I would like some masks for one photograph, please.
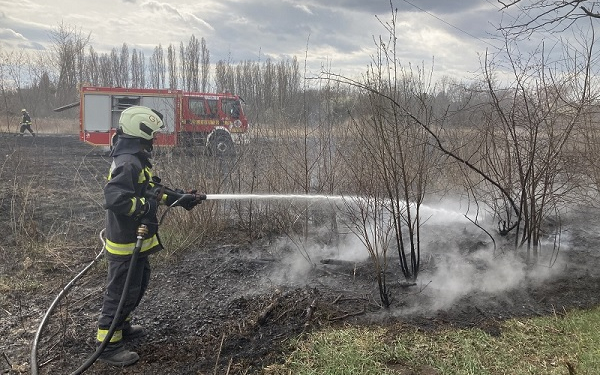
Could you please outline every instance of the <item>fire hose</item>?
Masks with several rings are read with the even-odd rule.
[[[136,234],[136,243],[132,255],[124,286],[116,312],[110,327],[106,336],[100,345],[96,350],[81,366],[71,373],[71,375],[77,375],[81,374],[89,368],[99,357],[109,343],[116,329],[119,319],[117,319],[121,313],[130,287],[132,275],[145,237],[148,233],[148,226],[143,222],[138,228]],[[46,312],[39,326],[33,341],[31,355],[31,375],[38,375],[37,353],[38,345],[42,331],[46,325],[51,314],[60,300],[64,297],[80,278],[100,259],[103,254],[105,242],[103,237],[105,229],[100,232],[100,239],[103,244],[103,248],[90,263],[71,280],[61,291],[54,300]],[[200,201],[206,199],[206,195],[191,193],[186,193],[182,191],[170,189],[160,184],[160,180],[155,180],[152,188],[146,190],[145,197],[149,199],[155,199],[159,200],[165,194],[175,200],[167,209],[180,205],[183,201],[196,200]],[[158,223],[160,225],[167,211],[164,212]]]
[[[43,330],[46,325],[50,315],[54,310],[59,301],[63,298],[81,277],[100,259],[103,254],[103,249],[97,254],[95,258],[66,285],[56,297],[46,312],[39,326],[33,341],[31,355],[31,375],[38,375],[37,356],[37,349],[42,330]],[[104,244],[104,236],[105,229],[102,229],[99,236],[102,243]]]
[[[119,303],[112,322],[107,334],[100,346],[98,346],[96,350],[81,366],[71,373],[71,375],[76,375],[81,374],[91,366],[100,356],[110,341],[117,327],[119,321],[118,317],[120,316],[128,294],[133,272],[145,237],[148,233],[148,228],[145,224],[141,224],[137,230],[137,240],[134,248],[125,282]]]

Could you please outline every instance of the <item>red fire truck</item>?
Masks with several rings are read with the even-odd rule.
[[[95,87],[83,86],[81,90],[80,104],[80,140],[93,145],[110,147],[112,138],[118,127],[118,121],[123,110],[134,105],[143,105],[160,111],[164,116],[163,120],[165,125],[163,131],[157,134],[154,144],[158,146],[185,146],[206,145],[213,155],[223,156],[234,154],[234,144],[243,141],[248,129],[248,122],[243,111],[242,102],[239,96],[226,93],[221,94],[188,92],[180,90]]]

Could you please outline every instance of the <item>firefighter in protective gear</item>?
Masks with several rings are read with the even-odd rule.
[[[23,136],[25,131],[26,130],[28,130],[35,138],[35,134],[31,127],[31,122],[32,124],[31,118],[26,109],[22,109],[22,117],[20,125],[20,134],[18,135]]]
[[[149,282],[151,270],[148,255],[155,253],[163,248],[157,233],[158,228],[157,209],[158,204],[173,204],[172,200],[165,196],[159,200],[144,197],[145,190],[153,188],[153,181],[150,160],[154,136],[163,126],[162,114],[152,109],[142,106],[132,106],[123,111],[120,117],[117,138],[111,153],[113,159],[107,182],[104,189],[106,216],[105,245],[105,253],[108,260],[108,275],[101,313],[98,321],[97,344],[101,344],[107,335],[113,319],[118,319],[117,328],[106,347],[98,359],[117,366],[133,365],[139,358],[138,354],[125,348],[122,341],[144,336],[146,332],[143,327],[131,324],[131,316],[143,297]],[[136,231],[142,222],[148,226],[148,233],[143,241],[137,262],[132,265],[131,259],[137,240]],[[129,266],[134,266],[131,283],[120,316],[115,316],[121,297]],[[187,202],[186,210],[192,208],[201,201]]]

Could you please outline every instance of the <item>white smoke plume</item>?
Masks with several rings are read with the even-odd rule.
[[[390,255],[390,275],[387,279],[391,286],[390,290],[399,294],[392,296],[395,301],[405,299],[411,302],[392,305],[392,310],[399,314],[448,309],[460,299],[473,294],[482,294],[491,295],[505,293],[520,287],[526,282],[541,282],[561,270],[560,261],[552,268],[544,267],[548,253],[543,251],[540,267],[528,268],[521,255],[523,251],[509,250],[513,244],[497,243],[495,250],[491,239],[453,206],[423,206],[421,212],[424,222],[421,231],[422,237],[421,270],[416,286],[408,289],[393,287],[403,281],[399,269],[396,249]],[[317,267],[324,267],[318,263],[327,258],[365,265],[362,272],[369,272],[369,254],[362,242],[353,234],[342,236],[338,246],[325,246],[316,241],[305,241],[282,239],[274,245],[274,251],[285,254],[282,267],[269,277],[272,283],[299,285],[305,284],[315,275],[310,273]],[[373,284],[367,292],[373,292],[376,301],[376,284],[373,277]],[[541,247],[553,247],[550,241]],[[494,229],[492,223],[488,223],[492,233]],[[350,275],[347,284],[353,284]]]

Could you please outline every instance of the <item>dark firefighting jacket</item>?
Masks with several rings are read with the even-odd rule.
[[[149,154],[143,148],[138,139],[120,138],[111,154],[113,158],[107,182],[104,189],[106,216],[106,228],[105,233],[106,239],[105,248],[109,256],[118,258],[132,255],[137,239],[137,229],[144,213],[146,200],[144,193],[148,186],[152,186],[152,174],[151,169],[152,165],[149,160]],[[141,248],[140,256],[150,254],[161,250],[162,246],[157,235],[157,225],[151,225]],[[157,223],[157,216],[148,218],[152,223]]]
[[[31,123],[31,119],[30,115],[26,112],[24,114],[23,112],[21,123],[22,124],[30,125]]]

